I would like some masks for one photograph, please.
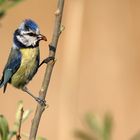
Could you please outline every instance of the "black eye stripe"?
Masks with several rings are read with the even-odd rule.
[[[32,36],[36,36],[36,34],[34,33],[27,33],[27,35]]]

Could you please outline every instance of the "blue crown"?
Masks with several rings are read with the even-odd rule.
[[[34,31],[37,31],[35,30],[39,28],[37,24],[33,21],[31,19],[27,19],[24,21],[24,25],[25,27]]]

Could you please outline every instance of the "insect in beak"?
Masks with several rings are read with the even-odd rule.
[[[47,41],[47,39],[44,35],[40,34],[38,36],[39,40],[42,40]]]

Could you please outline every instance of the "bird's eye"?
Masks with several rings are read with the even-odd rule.
[[[36,34],[34,33],[26,33],[30,36],[36,36]]]

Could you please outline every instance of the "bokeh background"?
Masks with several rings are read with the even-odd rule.
[[[63,23],[65,29],[60,38],[56,57],[57,61],[55,65],[48,92],[46,99],[49,107],[44,113],[41,121],[38,134],[46,137],[50,140],[74,140],[73,132],[77,128],[82,128],[83,124],[83,117],[86,112],[92,112],[102,118],[106,112],[111,112],[114,121],[112,139],[115,140],[127,140],[140,130],[140,46],[140,0],[66,0],[64,10]],[[41,59],[45,58],[48,54],[48,45],[51,40],[54,22],[54,13],[56,8],[57,0],[25,0],[7,12],[5,17],[0,20],[0,75],[1,75],[7,59],[12,43],[13,32],[24,19],[29,18],[33,19],[39,24],[42,34],[46,35],[48,39],[48,43],[42,41],[40,46],[41,52]],[[4,114],[8,120],[11,127],[15,119],[16,105],[19,100],[24,100],[24,109],[33,109],[35,112],[36,102],[26,94],[9,85],[5,94],[2,93],[2,88],[0,91],[0,114]],[[29,85],[30,90],[36,95],[37,95],[42,82],[45,66],[43,66]],[[25,132],[29,133],[32,117],[33,119],[34,111],[27,122],[23,124],[22,129]]]

